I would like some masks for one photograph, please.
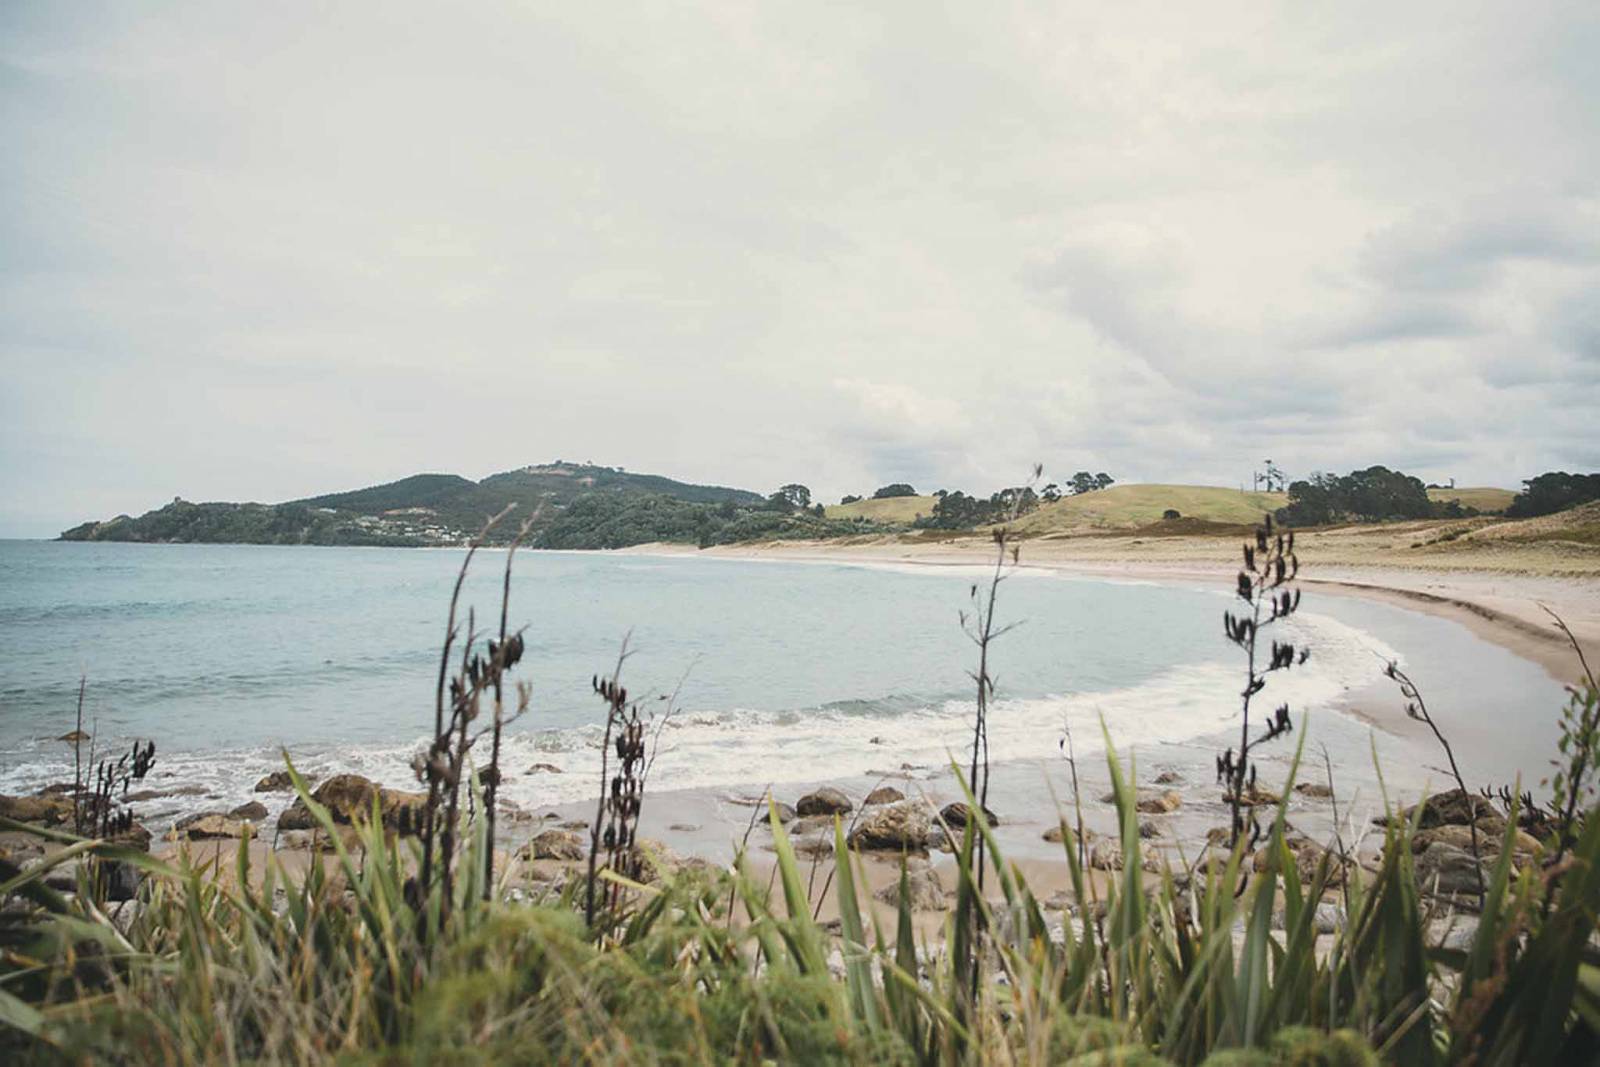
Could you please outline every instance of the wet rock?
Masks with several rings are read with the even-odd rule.
[[[1145,814],[1165,814],[1177,810],[1182,804],[1182,795],[1173,790],[1140,789],[1135,792],[1135,806],[1138,811]],[[1116,804],[1115,792],[1108,792],[1099,799],[1106,804]]]
[[[947,805],[941,810],[940,814],[945,823],[952,829],[961,829],[966,827],[971,810],[966,803],[953,803]],[[988,826],[993,827],[999,825],[1000,821],[998,817],[991,809],[983,808]]]
[[[833,787],[823,787],[800,798],[795,810],[800,815],[824,815],[849,813],[853,808],[853,804],[843,792]]]
[[[674,823],[669,826],[668,829],[675,832],[691,833],[699,831],[703,828],[698,824]]]
[[[192,785],[168,789],[146,789],[133,791],[124,796],[123,800],[129,803],[185,796],[205,796],[209,793],[205,787]]]
[[[1294,787],[1294,791],[1298,794],[1309,799],[1331,799],[1334,795],[1333,790],[1325,784],[1309,782],[1300,782]]]
[[[1174,785],[1183,783],[1184,777],[1178,772],[1172,770],[1168,770],[1161,773],[1155,777],[1154,782],[1157,785]]]
[[[1071,826],[1064,829],[1059,823],[1047,828],[1041,835],[1044,841],[1054,843],[1061,843],[1072,838],[1075,832]],[[1084,834],[1085,840],[1091,840],[1098,836],[1091,831],[1085,830]]]
[[[590,827],[589,821],[580,819],[561,821],[556,825],[561,829],[571,831],[587,831]]]
[[[809,816],[797,818],[786,827],[786,832],[792,837],[825,832],[831,836],[835,821],[835,816]]]
[[[545,762],[539,762],[534,764],[524,771],[524,775],[547,774],[559,774],[564,773],[560,767],[551,763]]]
[[[1473,848],[1473,826],[1447,824],[1416,832],[1411,839],[1411,851],[1419,853],[1435,842],[1441,842],[1470,853]],[[1486,858],[1498,856],[1501,851],[1506,830],[1504,819],[1482,819],[1477,826],[1477,844],[1480,854]],[[1520,864],[1531,862],[1542,849],[1541,843],[1525,831],[1519,829],[1513,832],[1513,859]]]
[[[822,833],[792,839],[791,846],[796,855],[814,858],[829,856],[834,853],[834,839],[832,835]]]
[[[936,872],[926,861],[910,860],[905,867],[909,902],[913,911],[943,911],[949,908],[943,885]],[[891,905],[898,905],[900,897],[900,879],[893,879],[874,894],[875,899]]]
[[[1281,796],[1267,789],[1257,786],[1246,788],[1240,799],[1241,807],[1250,808],[1260,806],[1277,806],[1281,801]],[[1221,798],[1223,804],[1230,804],[1233,796],[1225,791]]]
[[[294,788],[291,776],[287,769],[274,771],[263,777],[255,784],[253,792],[291,792]],[[312,784],[311,780],[307,779],[308,785]]]
[[[869,793],[863,802],[863,806],[870,806],[888,804],[904,800],[905,796],[900,790],[889,786],[881,786]]]
[[[698,865],[699,861],[685,860],[664,843],[655,839],[639,838],[636,845],[639,862],[639,880],[646,885],[668,878],[677,871],[691,865]]]
[[[577,833],[568,830],[550,829],[535,836],[518,852],[518,858],[536,860],[578,861],[587,856],[586,843]]]
[[[1415,873],[1419,886],[1430,891],[1445,894],[1477,894],[1479,886],[1477,865],[1470,852],[1445,843],[1436,841],[1430,844],[1417,855],[1415,861]],[[1489,882],[1491,873],[1484,871],[1482,875],[1485,887]]]
[[[369,818],[376,796],[383,827],[406,836],[420,831],[427,795],[421,792],[409,792],[382,788],[363,776],[352,774],[340,774],[329,778],[313,791],[311,798],[328,810],[334,822],[348,826]],[[317,819],[298,797],[293,804],[280,815],[277,824],[279,830],[309,830],[318,827]]]
[[[73,804],[70,798],[58,796],[12,796],[0,795],[0,816],[28,824],[47,826],[58,826],[71,821],[73,814]]]
[[[931,810],[925,802],[902,800],[875,806],[864,812],[847,838],[851,848],[866,850],[920,850],[925,849],[932,826]]]
[[[1396,815],[1397,819],[1409,822],[1421,808],[1418,829],[1430,829],[1444,825],[1468,825],[1476,820],[1482,825],[1483,819],[1503,819],[1489,800],[1480,796],[1466,794],[1459,788],[1428,797],[1419,805],[1403,808]],[[1373,819],[1374,825],[1383,826],[1388,820],[1381,815]]]
[[[1163,836],[1164,831],[1160,823],[1153,819],[1140,819],[1138,823],[1139,836],[1144,839],[1149,839]]]
[[[268,809],[258,801],[250,801],[232,809],[227,813],[231,818],[253,822],[260,822],[265,820],[269,814]]]
[[[247,824],[222,812],[204,812],[188,816],[177,821],[168,837],[173,840],[204,840],[237,838],[243,836]]]
[[[79,743],[91,740],[91,735],[85,731],[79,730],[74,730],[57,738],[58,741],[72,743]]]

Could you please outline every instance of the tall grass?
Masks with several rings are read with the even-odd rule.
[[[869,904],[863,860],[836,821],[831,881],[839,913],[838,929],[824,926],[775,804],[767,812],[776,859],[770,877],[742,845],[726,870],[687,869],[646,886],[633,865],[608,863],[554,891],[531,889],[514,865],[498,865],[480,776],[461,773],[463,726],[477,711],[457,695],[439,705],[439,771],[425,837],[398,837],[385,829],[379,797],[352,828],[338,823],[289,764],[295,791],[327,835],[333,852],[295,876],[273,852],[257,860],[247,836],[229,858],[162,860],[119,845],[0,820],[0,828],[45,837],[56,851],[30,870],[0,857],[0,1063],[369,1063],[1312,1064],[1535,1064],[1592,1062],[1600,1053],[1600,978],[1594,941],[1600,905],[1600,819],[1581,804],[1533,860],[1518,852],[1519,803],[1514,794],[1480,909],[1465,938],[1441,939],[1439,918],[1453,906],[1420,889],[1411,861],[1423,809],[1387,820],[1382,851],[1366,868],[1292,840],[1280,799],[1259,842],[1242,836],[1189,869],[1142,870],[1134,772],[1105,744],[1125,866],[1107,880],[1086,869],[1066,811],[1059,814],[1069,889],[1065,911],[1047,910],[983,817],[967,817],[954,846],[955,902],[938,937],[919,939],[905,867],[889,922]],[[104,904],[91,884],[99,863],[132,863],[146,876],[136,901]],[[502,713],[493,675],[513,665],[503,621],[496,644],[458,692],[494,694],[492,732]],[[971,816],[983,810],[968,773],[952,765]],[[1591,680],[1573,713],[1582,734],[1596,703]],[[76,893],[46,884],[55,871],[77,870]],[[1298,750],[1279,796],[1289,798],[1300,763]],[[585,906],[599,888],[606,907]]]

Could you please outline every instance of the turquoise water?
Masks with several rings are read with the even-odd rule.
[[[0,789],[11,791],[57,779],[71,754],[56,738],[71,728],[79,674],[88,676],[87,714],[105,747],[154,738],[163,775],[198,780],[221,795],[239,796],[288,749],[306,767],[355,769],[399,786],[431,722],[433,684],[450,587],[463,554],[448,550],[0,542]],[[882,567],[531,551],[518,555],[509,617],[527,628],[528,653],[518,674],[533,687],[532,711],[512,728],[507,764],[553,763],[570,773],[536,780],[540,800],[583,796],[602,710],[589,679],[612,668],[625,635],[633,635],[623,680],[635,694],[681,689],[682,711],[663,733],[658,789],[862,775],[901,762],[936,765],[968,743],[974,650],[957,621],[981,572],[973,568]],[[1228,590],[1067,579],[1025,570],[1002,586],[1002,621],[1022,623],[995,648],[1000,699],[991,745],[1000,760],[1053,756],[1066,723],[1092,748],[1101,716],[1119,743],[1140,745],[1204,738],[1230,728],[1238,685],[1237,656],[1220,634]],[[1271,700],[1333,709],[1370,684],[1382,660],[1405,648],[1408,663],[1451,675],[1435,703],[1466,700],[1485,723],[1509,701],[1525,702],[1532,716],[1559,705],[1559,688],[1541,672],[1451,624],[1372,604],[1325,597],[1297,621],[1296,637],[1316,649],[1307,669],[1274,679]],[[493,618],[504,554],[481,554],[462,601]]]

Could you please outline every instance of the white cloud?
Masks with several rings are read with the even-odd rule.
[[[901,479],[980,490],[1015,481],[1037,459],[1057,474],[1088,466],[1123,479],[1234,481],[1264,454],[1295,472],[1387,462],[1430,476],[1506,484],[1549,467],[1600,467],[1592,412],[1600,407],[1600,127],[1600,16],[1586,4],[1236,5],[1189,10],[1168,5],[765,7],[738,4],[594,9],[553,4],[131,7],[11,3],[0,14],[0,371],[0,532],[48,533],[83,518],[148,507],[172,496],[280,499],[440,469],[475,475],[561,455],[764,489],[799,477],[827,497]]]

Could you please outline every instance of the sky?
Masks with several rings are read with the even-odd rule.
[[[560,457],[766,491],[799,480],[825,500],[892,482],[984,492],[1023,480],[1036,461],[1056,480],[1084,468],[1127,480],[1239,485],[1269,456],[1292,477],[1384,463],[1433,481],[1512,486],[1542,470],[1600,468],[1600,4],[1586,3],[1103,4],[425,4],[93,4],[7,0],[0,21],[0,536],[51,536],[69,525],[184,499],[284,500],[437,470],[475,477]]]

